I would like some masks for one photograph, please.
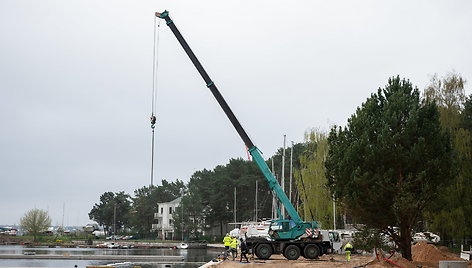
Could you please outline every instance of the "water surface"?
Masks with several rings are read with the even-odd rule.
[[[207,262],[214,258],[220,253],[221,249],[169,249],[165,248],[153,249],[108,249],[86,248],[59,248],[37,247],[32,247],[17,245],[0,245],[0,254],[18,254],[22,255],[26,252],[35,252],[36,255],[42,254],[59,255],[150,255],[173,256],[184,256],[184,263],[167,263],[139,262],[115,263],[112,261],[94,260],[42,260],[26,259],[22,260],[10,259],[0,259],[0,267],[69,267],[74,268],[75,264],[79,268],[84,268],[93,265],[113,265],[122,268],[132,268],[135,266],[140,266],[143,268],[159,268],[163,267],[182,268],[190,268],[199,267],[202,262]]]

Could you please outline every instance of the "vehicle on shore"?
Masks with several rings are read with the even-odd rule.
[[[271,224],[271,220],[263,220],[265,221],[257,222],[243,222],[240,227],[238,232],[238,236],[241,237],[269,237],[269,228]]]
[[[99,238],[104,238],[106,235],[105,231],[101,230],[94,230],[96,231],[92,231],[91,233],[94,237],[98,239]]]
[[[269,258],[269,253],[276,254],[282,254],[287,257],[283,249],[289,245],[293,245],[299,247],[299,253],[295,252],[290,256],[293,258],[298,254],[308,258],[316,258],[312,256],[317,254],[319,255],[340,252],[343,243],[342,243],[340,234],[335,230],[319,230],[316,240],[313,234],[307,233],[299,237],[298,241],[296,240],[288,240],[281,242],[275,242],[271,237],[270,232],[273,236],[277,232],[282,230],[283,227],[279,225],[272,225],[272,223],[276,223],[277,221],[266,220],[259,222],[245,222],[241,223],[241,227],[233,229],[230,233],[230,235],[240,238],[246,239],[246,242],[253,251],[255,255],[262,259]],[[266,246],[259,247],[262,244],[270,244],[270,247]],[[292,250],[297,251],[293,246]]]
[[[440,242],[440,236],[435,234],[431,232],[417,232],[412,236],[412,240],[414,244],[421,242],[423,242],[431,244],[436,244]]]

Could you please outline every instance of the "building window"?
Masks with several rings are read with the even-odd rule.
[[[161,214],[163,214],[163,207],[161,207]]]
[[[173,220],[171,219],[169,219],[169,225],[172,225]]]
[[[169,207],[169,214],[172,214],[172,207]]]

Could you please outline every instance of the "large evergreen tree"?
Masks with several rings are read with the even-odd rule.
[[[385,89],[380,89],[363,103],[349,119],[347,128],[333,127],[328,138],[329,151],[326,163],[328,183],[336,198],[344,202],[358,220],[368,226],[381,230],[390,235],[399,247],[403,257],[411,261],[411,231],[422,212],[435,198],[447,179],[452,177],[453,156],[449,136],[442,131],[439,120],[439,113],[435,103],[421,103],[418,89],[413,87],[409,81],[397,77],[389,79]],[[395,231],[394,226],[400,227],[400,232]]]
[[[135,232],[139,233],[140,235],[147,236],[151,233],[151,228],[154,221],[154,215],[157,211],[157,198],[155,197],[157,190],[155,186],[151,186],[147,187],[145,186],[134,191],[134,197],[132,197],[133,204],[132,205],[133,208],[132,213],[131,222]]]

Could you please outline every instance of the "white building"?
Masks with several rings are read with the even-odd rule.
[[[176,199],[169,202],[163,203],[158,203],[158,212],[154,214],[154,218],[156,223],[152,225],[152,230],[157,232],[158,238],[166,240],[170,239],[170,240],[174,238],[173,214],[179,206],[180,208],[181,197]]]

